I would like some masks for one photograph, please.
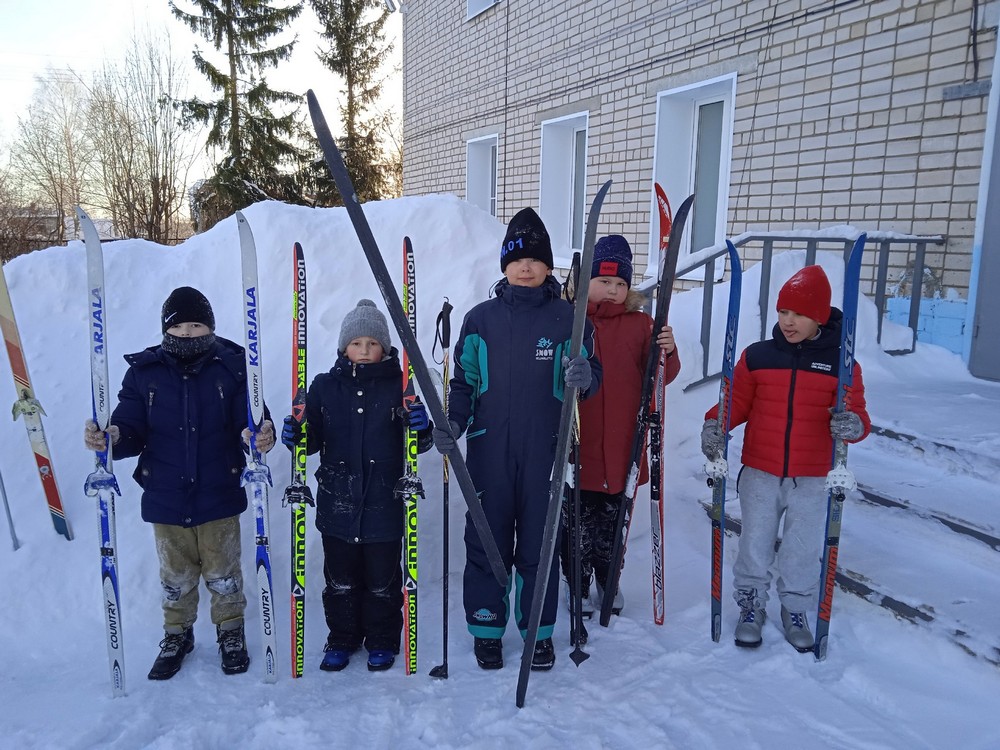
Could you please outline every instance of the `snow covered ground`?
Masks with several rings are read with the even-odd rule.
[[[623,581],[627,609],[608,629],[590,625],[589,659],[577,668],[570,660],[565,612],[556,631],[557,663],[553,672],[532,675],[525,709],[513,705],[520,638],[508,632],[506,669],[490,674],[476,668],[461,609],[462,499],[452,486],[449,679],[433,680],[426,673],[442,659],[441,464],[434,452],[420,458],[427,498],[420,510],[420,673],[407,678],[400,663],[387,673],[369,674],[361,658],[337,675],[318,671],[325,631],[320,604],[322,564],[318,533],[309,528],[306,674],[291,680],[287,650],[280,654],[278,684],[263,684],[256,603],[247,606],[247,632],[253,663],[245,676],[222,675],[204,595],[195,649],[176,678],[160,684],[144,679],[161,639],[158,574],[150,527],[140,521],[133,460],[115,464],[124,495],[118,502],[118,544],[128,696],[111,699],[105,646],[95,504],[81,493],[93,457],[82,447],[81,428],[90,411],[87,365],[87,295],[82,242],[19,257],[4,267],[50,443],[55,471],[76,537],[71,543],[53,533],[22,424],[0,419],[0,463],[21,547],[16,553],[0,531],[0,593],[8,614],[0,634],[0,746],[15,748],[248,748],[311,747],[506,748],[774,748],[801,745],[817,748],[1000,748],[1000,671],[981,657],[1000,644],[998,551],[910,513],[848,503],[840,562],[895,597],[940,616],[930,625],[898,619],[882,607],[837,591],[828,659],[820,664],[785,644],[772,614],[760,650],[742,651],[731,644],[736,607],[725,591],[723,642],[710,640],[708,577],[711,528],[700,502],[708,499],[697,440],[703,412],[717,397],[715,385],[682,390],[700,376],[697,291],[676,296],[671,311],[685,369],[670,390],[666,437],[666,624],[651,623],[647,495],[640,494]],[[955,356],[929,345],[902,359],[882,354],[874,343],[875,305],[862,300],[860,354],[875,422],[925,441],[925,453],[878,436],[851,450],[859,481],[938,512],[965,519],[998,536],[1000,521],[992,462],[1000,456],[1000,385],[973,380]],[[341,318],[363,295],[382,302],[344,211],[259,204],[247,210],[260,257],[266,399],[277,416],[289,411],[291,244],[298,240],[307,252],[310,298],[310,378],[331,366]],[[157,342],[159,305],[172,288],[189,283],[205,292],[214,305],[219,334],[239,341],[241,306],[235,219],[172,249],[129,240],[105,245],[111,378],[117,385],[126,367],[120,356]],[[365,209],[391,271],[399,278],[401,237],[409,233],[417,256],[419,340],[429,360],[434,320],[445,295],[455,307],[456,323],[499,276],[497,251],[505,227],[455,198],[440,196],[368,204]],[[276,599],[283,602],[290,576],[288,515],[278,499],[289,478],[289,456],[280,446],[270,457],[275,483],[270,514]],[[775,261],[774,290],[803,262],[799,253]],[[955,646],[947,628],[968,630],[978,658]],[[244,568],[252,569],[252,513],[244,516]],[[756,312],[745,309],[741,347],[757,328]],[[0,366],[0,399],[15,397],[4,362]],[[288,643],[287,613],[279,609],[279,644]],[[822,257],[839,295],[837,260]],[[727,570],[736,551],[733,538],[727,540]],[[760,278],[748,268],[746,289]],[[934,448],[933,439],[960,450]]]

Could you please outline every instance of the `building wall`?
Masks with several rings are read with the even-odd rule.
[[[505,221],[524,205],[538,206],[542,120],[583,110],[589,111],[587,191],[591,197],[608,177],[616,181],[602,212],[600,231],[624,233],[640,256],[647,248],[658,92],[733,71],[737,76],[726,236],[753,230],[812,229],[838,224],[910,234],[947,236],[946,245],[929,249],[927,263],[945,287],[966,295],[986,115],[989,74],[996,46],[995,3],[980,6],[980,29],[972,45],[973,0],[674,0],[584,0],[561,2],[505,0],[467,21],[465,0],[406,0],[403,29],[404,91],[404,193],[447,192],[465,197],[466,140],[491,132],[499,132],[498,218]],[[893,256],[892,267],[901,273],[908,259],[902,252]]]

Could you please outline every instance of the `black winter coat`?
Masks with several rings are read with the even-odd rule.
[[[248,502],[239,482],[245,463],[241,433],[248,421],[244,350],[239,345],[219,337],[210,351],[195,361],[184,365],[157,345],[124,357],[130,366],[125,375],[111,422],[120,428],[120,438],[113,448],[114,459],[140,456],[133,477],[142,488],[142,518],[147,522],[191,527],[242,513]]]
[[[321,533],[354,543],[383,542],[401,539],[404,526],[404,505],[394,490],[404,471],[404,417],[402,411],[402,372],[397,351],[394,347],[389,356],[377,363],[353,365],[344,354],[339,356],[332,370],[316,377],[309,388],[306,403],[308,453],[321,452],[321,461],[316,476],[318,482],[316,525]],[[433,444],[429,428],[418,433],[418,452],[423,453]]]

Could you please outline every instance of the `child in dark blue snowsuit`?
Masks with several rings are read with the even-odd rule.
[[[320,669],[337,672],[346,667],[351,654],[364,644],[368,652],[369,671],[390,669],[399,650],[403,623],[401,551],[404,526],[404,503],[394,488],[404,472],[404,427],[418,430],[418,453],[431,448],[431,429],[425,408],[418,400],[405,412],[402,395],[402,371],[397,350],[391,346],[386,320],[371,300],[363,299],[343,320],[338,345],[339,356],[331,370],[314,378],[306,397],[307,453],[321,452],[321,462],[316,474],[318,483],[316,525],[323,537],[325,587],[322,599],[329,633]],[[300,438],[301,427],[290,415],[284,419],[282,442],[291,449]]]
[[[538,571],[564,386],[576,386],[585,397],[599,387],[601,368],[593,354],[593,328],[587,322],[582,355],[564,362],[572,332],[573,308],[560,297],[560,285],[551,275],[553,260],[548,234],[536,213],[527,207],[512,218],[501,251],[500,265],[505,277],[495,287],[495,298],[475,306],[466,317],[454,352],[455,372],[450,382],[449,413],[451,432],[434,430],[435,444],[443,452],[454,446],[453,439],[467,429],[467,464],[508,573],[516,568],[513,618],[523,637],[526,633],[537,575],[549,575],[532,669],[550,670],[555,660],[551,637],[556,618],[558,595],[558,568],[556,560],[548,571]],[[472,521],[467,517],[465,536],[467,556],[464,578],[464,601],[469,631],[474,636],[477,661],[484,670],[503,667],[501,639],[510,616],[510,592],[497,584]]]

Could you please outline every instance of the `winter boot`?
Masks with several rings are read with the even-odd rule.
[[[546,638],[537,641],[534,650],[530,669],[533,671],[547,671],[553,668],[555,661],[555,656],[553,644],[551,638]]]
[[[180,670],[184,657],[193,650],[194,642],[193,629],[189,627],[181,633],[165,633],[163,640],[159,644],[160,652],[148,674],[148,680],[165,680],[171,678]]]
[[[593,610],[598,611],[602,609],[604,594],[604,586],[597,580],[595,595],[592,597],[593,601]],[[624,600],[620,585],[616,592],[612,608],[612,614],[616,615],[620,615],[624,606]]]
[[[222,671],[226,674],[235,674],[247,672],[250,662],[250,658],[247,652],[243,622],[239,622],[236,626],[225,629],[217,625],[217,638],[221,655]]]
[[[762,629],[766,619],[766,613],[764,608],[758,605],[756,589],[737,590],[737,602],[741,608],[739,620],[735,630],[735,644],[740,647],[751,648],[758,648],[762,642]]]
[[[485,670],[494,670],[503,668],[502,640],[498,639],[494,639],[474,637],[474,651],[479,667]]]
[[[350,651],[332,648],[329,648],[325,651],[323,659],[320,665],[320,669],[324,671],[341,671],[349,664]]]
[[[786,639],[799,653],[807,653],[813,650],[814,639],[809,627],[805,612],[790,612],[782,605],[781,610],[781,619]]]
[[[369,652],[367,664],[368,670],[374,672],[387,670],[393,666],[395,658],[395,654],[391,650],[377,649]]]

